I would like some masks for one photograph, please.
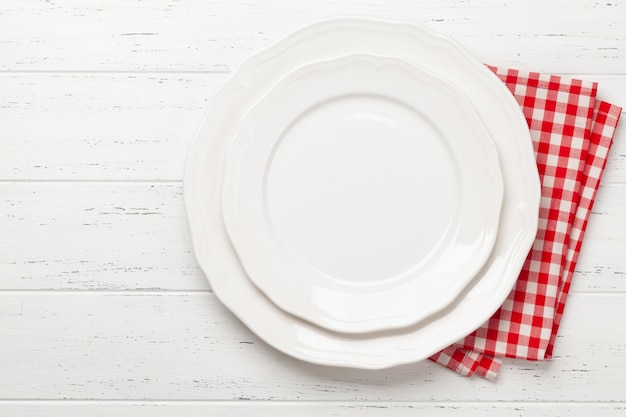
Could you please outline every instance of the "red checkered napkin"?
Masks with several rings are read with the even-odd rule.
[[[550,358],[591,209],[598,188],[621,111],[620,107],[596,99],[597,83],[502,68],[489,67],[506,85],[515,96],[527,120],[534,146],[542,187],[538,233],[515,286],[503,305],[484,325],[462,340],[430,358],[436,362],[467,376],[477,373],[489,379],[495,379],[503,357],[533,360],[542,360]]]

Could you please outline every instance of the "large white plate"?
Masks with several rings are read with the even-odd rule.
[[[409,326],[449,305],[468,284],[487,259],[495,242],[502,198],[502,182],[496,148],[469,101],[452,86],[406,62],[393,58],[358,54],[307,65],[288,75],[252,108],[243,121],[227,155],[223,194],[223,217],[230,239],[249,278],[278,306],[292,314],[326,328],[344,333],[360,333]]]
[[[415,24],[388,22],[365,19],[334,19],[313,24],[290,34],[246,60],[215,93],[191,147],[186,168],[184,188],[185,203],[195,254],[215,293],[224,304],[255,333],[269,344],[289,355],[307,361],[321,364],[375,369],[422,360],[473,331],[488,319],[503,302],[514,284],[536,234],[540,188],[529,131],[520,109],[514,98],[498,78],[455,42]],[[501,163],[505,191],[496,243],[485,267],[452,305],[417,325],[403,330],[362,337],[331,332],[289,315],[272,303],[247,277],[231,245],[222,220],[221,193],[225,152],[249,107],[271,89],[274,84],[291,71],[306,64],[354,53],[367,53],[404,59],[438,75],[457,87],[469,98],[495,142]]]

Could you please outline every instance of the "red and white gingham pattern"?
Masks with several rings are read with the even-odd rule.
[[[542,187],[538,234],[514,288],[508,298],[490,320],[465,339],[435,355],[431,359],[468,377],[476,373],[489,379],[495,379],[502,357],[542,360],[550,357],[588,219],[621,111],[620,107],[604,102],[596,102],[597,84],[554,76],[490,67],[507,86],[517,99],[527,120],[534,146]]]
[[[620,107],[601,101],[595,105],[595,115],[583,178],[582,192],[573,225],[570,234],[570,242],[566,256],[566,262],[564,274],[559,287],[559,297],[551,336],[546,353],[546,358],[551,357],[557,332],[564,309],[574,271],[582,245],[582,240],[605,166],[621,112]]]

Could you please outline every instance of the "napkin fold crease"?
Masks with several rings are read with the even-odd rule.
[[[518,102],[528,123],[534,147],[541,184],[541,195],[538,233],[514,288],[498,311],[482,326],[464,339],[434,355],[430,359],[465,376],[479,375],[491,380],[496,379],[503,357],[531,360],[550,359],[588,221],[622,109],[615,105],[596,99],[598,83],[538,73],[488,66],[507,86]]]

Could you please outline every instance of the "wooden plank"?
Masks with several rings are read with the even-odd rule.
[[[0,294],[0,399],[81,399],[237,400],[412,401],[583,401],[626,401],[624,374],[626,370],[626,327],[616,324],[616,319],[626,314],[626,294],[572,294],[561,329],[554,359],[546,363],[506,361],[496,384],[477,378],[465,378],[428,361],[379,371],[369,371],[317,366],[289,358],[263,343],[237,320],[209,293],[107,293],[70,291],[66,292],[4,292]]]
[[[0,119],[4,128],[0,134],[0,179],[88,179],[105,180],[182,179],[187,149],[202,116],[207,98],[224,75],[165,74],[47,74],[1,74]]]
[[[626,403],[588,403],[584,404],[570,403],[508,403],[442,402],[313,402],[267,402],[249,401],[227,402],[187,402],[181,401],[173,402],[151,401],[147,402],[133,401],[99,401],[22,401],[0,402],[0,417],[66,417],[72,415],[87,417],[133,416],[138,417],[203,417],[207,416],[238,417],[245,415],[249,417],[282,416],[317,417],[335,416],[354,417],[373,417],[382,416],[413,417],[421,413],[434,417],[474,417],[512,415],[518,416],[549,417],[564,415],[575,417],[586,417],[590,415],[601,415],[605,417],[622,417],[626,409]]]
[[[3,128],[0,133],[0,179],[26,180],[182,180],[187,149],[206,106],[206,100],[227,74],[64,74],[54,73],[36,74],[0,74],[0,118]],[[626,129],[619,128],[605,176],[605,182],[626,182]],[[588,75],[576,76],[600,82],[600,98],[626,105],[626,75],[612,77]]]
[[[241,0],[215,1],[189,0],[182,2],[156,0],[146,4],[142,2],[110,1],[105,4],[84,2],[77,0],[33,6],[31,1],[12,0],[4,2],[0,20],[0,70],[111,71],[219,71],[230,70],[247,55],[297,27],[324,18],[354,14],[390,19],[402,19],[417,22],[455,38],[481,59],[499,65],[534,68],[538,70],[555,72],[568,71],[610,73],[624,73],[626,68],[626,50],[622,47],[625,38],[626,15],[620,2],[596,2],[564,0],[546,2],[539,0],[512,1],[495,3],[487,0],[469,2],[397,0],[391,3],[385,0],[353,0],[338,2],[330,0],[287,2],[283,0],[252,2]]]
[[[3,288],[38,289],[44,288],[53,289],[207,289],[208,285],[198,268],[193,256],[183,206],[181,184],[115,183],[0,183],[3,197],[0,203],[2,230],[5,237],[4,246],[0,253],[2,277],[0,281]]]
[[[208,285],[193,256],[184,210],[181,183],[106,183],[98,182],[8,183],[0,183],[0,229],[5,237],[0,256],[0,289],[37,290],[41,289],[116,290],[207,290]],[[601,188],[588,229],[572,291],[626,291],[626,259],[623,255],[626,251],[626,185],[608,184]]]

